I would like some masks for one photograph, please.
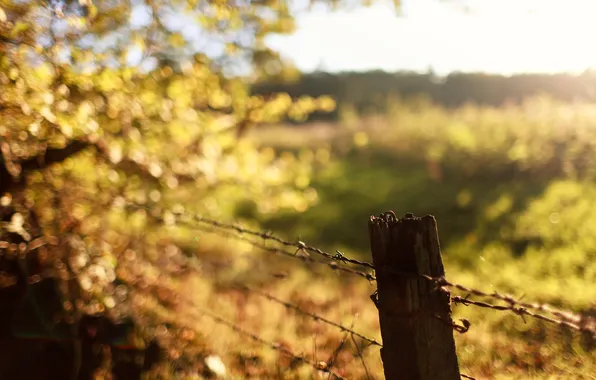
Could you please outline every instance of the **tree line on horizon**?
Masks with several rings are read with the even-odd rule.
[[[393,73],[377,70],[365,72],[345,72],[335,73],[317,72],[304,74],[292,80],[271,80],[258,83],[252,87],[252,93],[265,96],[278,92],[287,92],[291,97],[329,95],[335,99],[337,106],[333,112],[314,112],[306,121],[337,121],[343,107],[350,106],[359,114],[384,113],[389,105],[388,99],[410,99],[416,97],[422,97],[436,104],[449,108],[454,108],[470,103],[482,106],[500,106],[506,103],[518,103],[532,96],[545,95],[559,101],[570,102],[578,100],[589,101],[596,99],[596,72],[587,71],[579,75],[562,73],[558,74],[521,74],[509,76],[495,74],[475,73],[452,73],[444,77],[439,77],[432,73],[399,72]]]

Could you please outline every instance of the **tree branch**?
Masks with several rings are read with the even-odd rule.
[[[6,159],[0,150],[0,195],[9,192],[13,191],[25,185],[25,178],[27,173],[34,170],[41,170],[54,163],[61,162],[92,145],[88,142],[82,141],[74,141],[63,148],[53,148],[47,149],[44,153],[28,159],[21,161],[14,162],[15,165],[20,166],[22,172],[18,178],[13,177],[8,170]]]
[[[54,163],[61,162],[92,145],[88,142],[84,141],[74,141],[63,148],[52,148],[45,150],[44,154],[39,155],[19,163],[24,171],[37,170],[41,170]]]
[[[41,170],[57,162],[61,162],[87,148],[92,145],[89,142],[76,140],[72,142],[63,148],[53,148],[47,149],[44,153],[19,163],[23,169],[23,171],[37,170]]]

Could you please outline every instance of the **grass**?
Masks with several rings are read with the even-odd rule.
[[[374,118],[345,120],[341,125],[319,124],[302,127],[274,126],[258,131],[253,137],[258,143],[283,151],[303,152],[314,147],[317,166],[308,191],[317,204],[301,212],[258,213],[249,203],[237,210],[238,219],[250,220],[255,229],[267,229],[289,241],[301,240],[332,253],[337,249],[352,257],[370,260],[367,223],[369,216],[393,209],[400,215],[411,212],[417,215],[432,214],[437,218],[446,273],[449,280],[489,292],[498,291],[533,302],[543,302],[579,313],[596,306],[596,208],[596,187],[591,166],[596,156],[589,148],[596,139],[596,106],[550,103],[540,97],[519,106],[496,108],[465,107],[448,111],[430,104],[395,104],[391,114]],[[237,284],[248,285],[381,342],[377,311],[369,297],[375,289],[375,284],[319,265],[312,266],[253,247],[234,231],[225,236],[194,227],[173,229],[152,238],[166,246],[146,248],[143,265],[134,260],[122,262],[119,270],[124,281],[142,281],[130,302],[144,327],[157,336],[172,360],[155,368],[147,378],[196,378],[205,371],[204,359],[211,354],[220,355],[231,378],[274,378],[293,379],[328,378],[307,365],[300,365],[282,353],[252,340],[250,333],[317,363],[332,361],[332,370],[351,379],[383,379],[383,371],[378,347],[371,347],[339,330],[251,292],[238,289]],[[472,324],[468,333],[455,335],[460,371],[477,379],[596,379],[596,352],[594,344],[577,332],[507,312],[453,305],[454,319],[467,318]],[[177,243],[191,260],[192,270],[181,270],[167,244]],[[244,332],[208,317],[212,311]],[[279,247],[294,255],[295,248]]]
[[[583,104],[560,104],[539,97],[522,105],[499,108],[480,108],[468,106],[450,112],[432,105],[396,105],[394,116],[352,121],[352,130],[336,125],[315,125],[317,131],[309,145],[333,151],[331,163],[316,173],[311,185],[317,191],[319,203],[305,212],[268,215],[245,215],[259,218],[263,226],[291,239],[296,237],[332,252],[338,249],[350,256],[370,259],[366,222],[369,216],[391,209],[402,215],[409,211],[417,215],[432,214],[437,218],[447,276],[454,281],[488,291],[499,290],[531,301],[547,303],[578,312],[594,307],[596,296],[596,208],[596,189],[591,164],[596,156],[589,147],[596,141],[596,106]],[[596,378],[595,346],[583,344],[580,334],[506,313],[458,305],[454,307],[454,318],[468,318],[472,323],[471,331],[455,337],[462,371],[477,378],[515,379]],[[276,126],[260,131],[257,139],[283,150],[298,150],[309,144],[310,128]],[[370,310],[369,286],[342,282],[324,291],[343,293],[348,286],[360,316],[368,312],[367,320],[375,320],[374,310]],[[371,371],[380,377],[383,371],[377,360]],[[359,365],[345,363],[348,374]],[[284,284],[275,289],[284,293]],[[341,313],[332,316],[342,319]]]

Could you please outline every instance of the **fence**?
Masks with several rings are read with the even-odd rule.
[[[241,240],[270,254],[296,260],[308,266],[323,266],[333,271],[363,279],[375,285],[377,289],[371,296],[371,300],[378,310],[382,342],[358,332],[351,326],[346,326],[254,287],[243,283],[235,283],[232,288],[279,305],[308,319],[340,330],[344,334],[333,354],[325,360],[312,359],[277,342],[268,340],[213,311],[194,305],[193,310],[201,317],[228,328],[240,336],[272,349],[291,359],[288,366],[293,367],[303,362],[319,373],[325,373],[338,379],[349,378],[336,364],[337,357],[349,339],[357,349],[359,358],[366,373],[370,377],[362,352],[371,347],[379,347],[386,379],[473,379],[473,375],[460,373],[453,332],[466,333],[473,325],[467,320],[453,321],[450,308],[455,305],[471,306],[512,313],[521,317],[533,318],[565,328],[579,331],[596,340],[596,320],[544,304],[522,302],[501,293],[489,293],[446,280],[440,251],[436,222],[432,215],[420,218],[410,214],[400,219],[391,211],[369,219],[369,231],[373,263],[350,258],[338,250],[333,254],[300,241],[290,242],[266,232],[254,231],[235,224],[230,224],[179,211],[173,211],[130,203],[121,206],[134,211],[143,210],[158,223],[179,224],[198,230]],[[22,258],[34,251],[61,243],[58,237],[40,237],[27,242],[0,241],[0,257]],[[23,278],[26,287],[34,286],[57,275],[53,272],[43,272],[32,274],[22,268],[20,273],[0,273],[0,288],[8,289],[17,285]],[[92,370],[88,362],[91,352],[78,346],[79,358],[74,364],[75,378],[82,369]],[[110,340],[114,336],[108,336],[103,342],[104,346],[115,346]],[[476,299],[472,297],[492,298],[496,304]],[[75,332],[71,338],[80,342],[83,338]],[[452,295],[451,291],[463,291],[467,296]]]

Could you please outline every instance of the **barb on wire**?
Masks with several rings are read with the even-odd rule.
[[[484,302],[471,300],[467,297],[453,296],[452,299],[455,304],[462,304],[469,307],[470,305],[502,311],[510,311],[522,317],[525,323],[526,321],[524,317],[525,315],[554,324],[571,328],[580,331],[590,332],[596,336],[596,329],[576,323],[574,323],[564,320],[559,320],[540,314],[530,311],[526,308],[513,305],[495,305]]]
[[[546,304],[531,303],[521,302],[510,296],[501,294],[497,292],[488,293],[458,284],[449,282],[444,278],[439,280],[442,286],[452,287],[468,293],[470,295],[474,295],[484,297],[488,297],[506,302],[510,306],[514,308],[532,309],[538,311],[546,312],[551,314],[563,321],[564,321],[574,324],[580,323],[582,319],[580,316],[568,311],[563,311]]]
[[[467,332],[472,324],[466,319],[460,319],[460,320],[462,324],[460,325],[437,314],[433,314],[434,317],[439,320],[443,323],[451,327],[456,331],[462,334]]]
[[[273,235],[269,232],[261,232],[248,229],[238,225],[225,223],[197,215],[189,215],[193,220],[209,226],[225,230],[235,231],[242,235],[250,235],[261,238],[265,241],[274,241],[284,246],[297,248],[297,252],[302,251],[314,253],[333,261],[329,263],[325,263],[334,269],[358,275],[363,277],[370,281],[376,280],[375,276],[371,274],[357,271],[340,265],[336,262],[347,263],[375,270],[386,270],[393,274],[407,277],[422,278],[434,283],[437,288],[446,287],[452,287],[474,295],[493,298],[506,302],[509,306],[497,306],[492,309],[506,308],[520,315],[526,315],[552,323],[570,327],[578,330],[595,332],[590,328],[581,325],[581,317],[576,314],[560,310],[548,305],[542,304],[520,302],[512,297],[495,292],[489,293],[449,281],[444,277],[434,277],[422,274],[417,274],[395,271],[390,268],[377,268],[371,263],[346,257],[342,252],[338,251],[333,255],[313,246],[308,245],[302,241],[294,242],[287,241]],[[269,247],[256,241],[243,239],[264,250],[296,258],[309,263],[323,263],[305,255],[299,255],[276,248]],[[146,206],[133,203],[127,203],[131,208],[144,209],[150,212],[155,216],[157,210],[151,210]],[[549,313],[558,319],[531,312],[527,310],[530,309]],[[482,302],[466,300],[466,302],[477,306],[481,304],[490,305]],[[179,216],[186,215],[182,212],[178,211],[171,214]],[[466,329],[464,324],[461,329]]]
[[[357,332],[352,329],[317,315],[301,309],[300,307],[279,299],[267,293],[252,288],[246,285],[235,285],[239,289],[245,290],[258,295],[271,301],[279,304],[283,306],[296,312],[309,317],[315,321],[319,321],[335,327],[341,330],[357,337],[365,341],[374,346],[382,347],[382,344],[375,340],[376,339],[369,338]]]
[[[561,326],[565,326],[573,329],[593,333],[596,337],[596,329],[582,324],[582,318],[571,312],[559,310],[549,305],[543,304],[519,302],[512,297],[495,292],[489,293],[459,284],[450,282],[444,277],[434,277],[422,274],[414,274],[396,271],[389,268],[383,268],[380,270],[388,270],[390,273],[407,277],[416,277],[424,279],[434,283],[436,288],[450,287],[470,293],[468,295],[474,295],[496,299],[506,302],[508,305],[494,305],[484,302],[468,300],[468,297],[464,298],[457,296],[450,298],[457,304],[472,305],[499,310],[509,310],[523,317],[528,316]],[[453,326],[456,331],[465,332],[469,327],[469,322],[462,320],[463,326]],[[538,313],[527,310],[529,309],[547,312],[554,316],[554,318]],[[376,293],[373,293],[370,298],[377,304]]]
[[[358,276],[364,278],[369,281],[375,281],[376,277],[370,273],[358,271],[350,268],[339,265],[335,262],[324,262],[316,260],[309,256],[298,256],[288,251],[283,250],[275,247],[271,247],[253,240],[240,238],[241,240],[249,242],[252,245],[258,248],[268,252],[285,256],[293,258],[298,259],[304,262],[314,264],[321,264],[329,266],[331,269],[336,270]]]
[[[211,319],[215,322],[226,326],[239,334],[247,337],[261,344],[269,347],[290,357],[294,360],[308,364],[315,369],[332,375],[337,379],[345,380],[345,378],[330,369],[325,362],[316,363],[304,356],[293,353],[293,352],[277,343],[270,342],[260,337],[255,334],[245,330],[239,326],[211,312],[204,309],[199,309],[198,312],[203,315]]]
[[[336,261],[326,262],[317,260],[307,255],[298,255],[292,252],[275,247],[268,246],[261,242],[248,238],[248,237],[231,233],[223,233],[214,229],[204,226],[197,226],[201,230],[210,233],[218,234],[227,237],[246,242],[257,248],[267,252],[299,260],[306,264],[318,264],[325,265],[335,270],[364,278],[370,282],[376,281],[376,277],[371,273],[359,271],[351,268],[339,265]]]
[[[444,276],[438,277],[434,277],[423,274],[415,274],[397,271],[390,268],[377,268],[377,270],[388,270],[390,273],[406,277],[422,278],[434,283],[436,288],[440,288],[444,287],[453,288],[466,292],[472,295],[491,298],[506,302],[509,306],[509,309],[532,309],[537,311],[541,311],[549,313],[563,321],[572,325],[578,325],[582,319],[580,315],[567,311],[563,311],[547,304],[529,303],[519,301],[510,296],[501,294],[497,292],[489,293],[476,289],[448,281]]]
[[[308,245],[302,241],[290,242],[276,236],[269,232],[262,232],[248,229],[239,225],[226,223],[198,215],[193,214],[192,217],[195,221],[212,226],[217,228],[236,231],[241,234],[250,235],[260,238],[266,241],[274,241],[286,247],[294,247],[298,249],[317,254],[330,260],[338,260],[344,263],[348,263],[367,268],[374,269],[374,264],[367,262],[349,258],[344,255],[338,250],[335,255],[329,253],[319,248]],[[139,209],[145,209],[149,211],[149,207],[128,202],[130,206]],[[172,211],[172,214],[180,216],[184,213],[177,211]]]

